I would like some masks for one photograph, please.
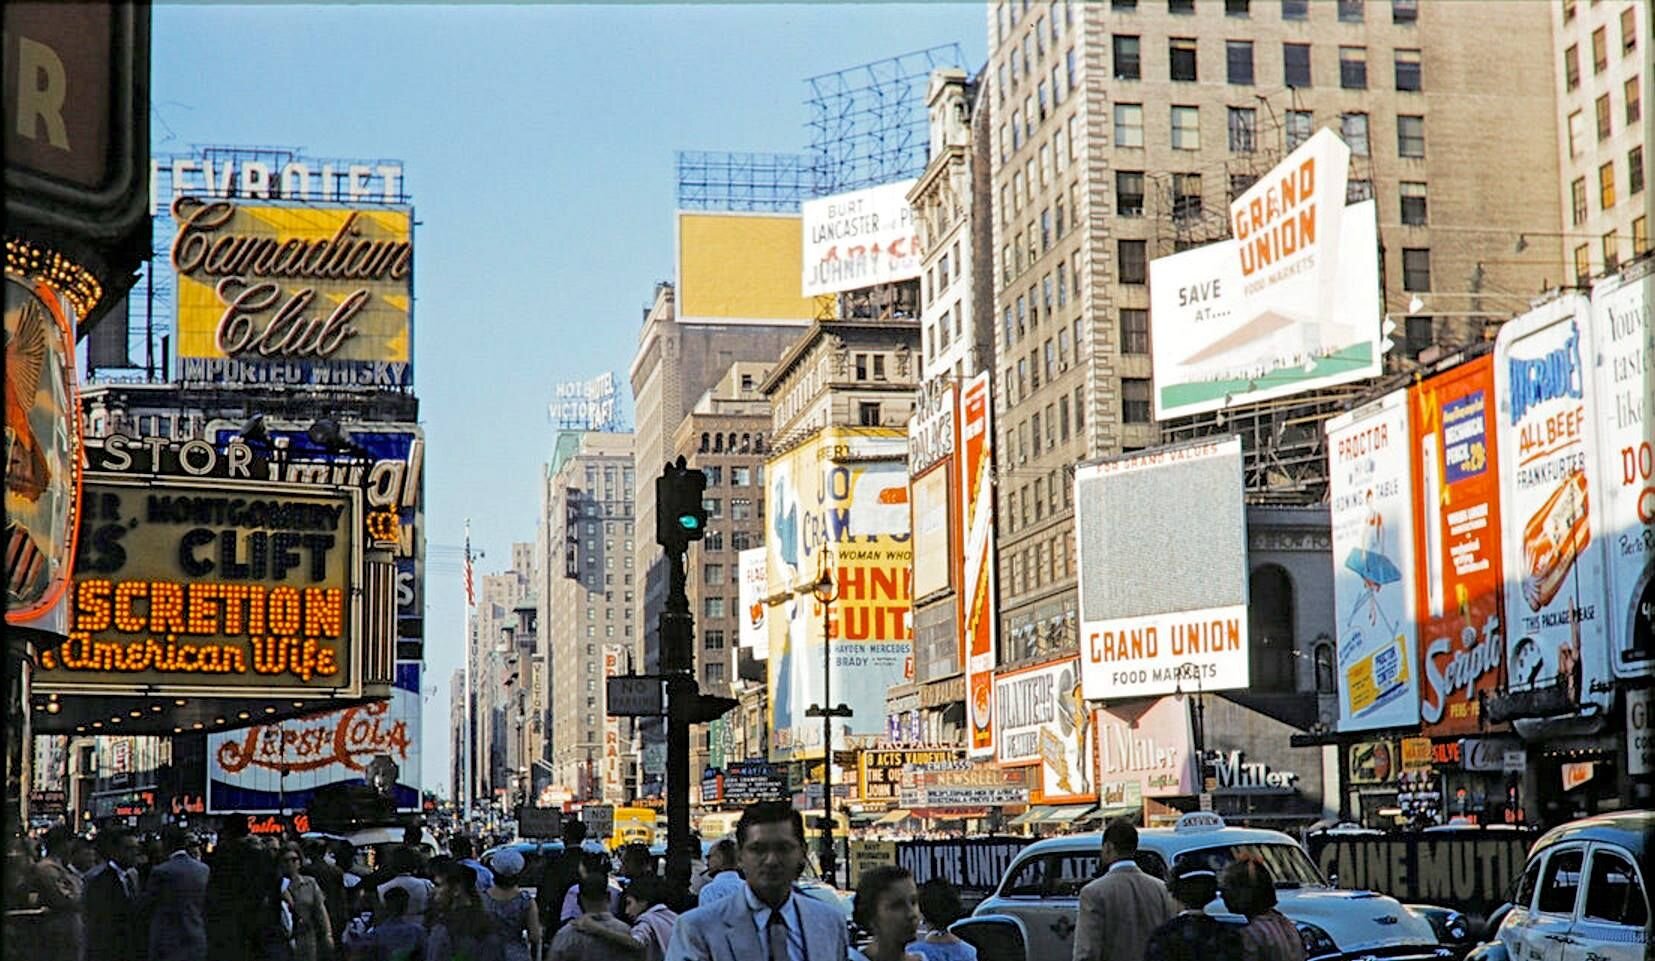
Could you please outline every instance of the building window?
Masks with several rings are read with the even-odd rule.
[[[1422,90],[1422,71],[1420,50],[1415,49],[1397,49],[1395,53],[1394,65],[1395,77],[1395,86],[1398,91],[1415,92]]]
[[[1401,211],[1401,222],[1406,225],[1427,225],[1428,218],[1426,183],[1403,181],[1399,183]]]
[[[1572,225],[1583,225],[1588,215],[1588,205],[1586,180],[1582,177],[1574,180],[1571,184],[1571,209]]]
[[[1576,110],[1569,115],[1568,120],[1569,155],[1573,158],[1580,156],[1584,140],[1584,116],[1582,111]]]
[[[1308,19],[1309,0],[1281,0],[1281,14],[1283,20],[1300,21]]]
[[[1234,17],[1250,17],[1250,0],[1225,0],[1226,15]]]
[[[1285,132],[1287,139],[1286,149],[1290,151],[1295,149],[1309,139],[1312,133],[1313,123],[1313,115],[1311,111],[1305,110],[1288,110],[1286,114]]]
[[[1632,223],[1632,247],[1634,256],[1640,256],[1648,252],[1650,248],[1648,232],[1647,215],[1643,215],[1634,219]]]
[[[1585,285],[1591,276],[1589,245],[1580,243],[1574,250],[1574,260],[1576,280],[1577,285]]]
[[[1144,212],[1144,174],[1140,171],[1116,171],[1116,215],[1123,217],[1141,217]]]
[[[1233,85],[1252,85],[1254,81],[1253,45],[1251,41],[1228,40],[1226,44],[1227,82]]]
[[[1147,379],[1131,378],[1123,378],[1121,383],[1122,393],[1122,423],[1135,424],[1149,424],[1152,419],[1152,398],[1151,381]]]
[[[1265,564],[1251,572],[1249,578],[1249,676],[1251,687],[1258,691],[1290,692],[1294,690],[1295,610],[1293,581],[1285,569],[1276,564]]]
[[[1346,113],[1341,116],[1341,134],[1349,146],[1353,157],[1366,157],[1370,156],[1369,135],[1369,119],[1366,113]]]
[[[1580,71],[1578,45],[1569,45],[1564,52],[1564,67],[1566,91],[1572,92],[1579,86],[1580,78]]]
[[[1598,173],[1600,196],[1600,209],[1607,211],[1616,204],[1614,166],[1612,160],[1599,168]]]
[[[1228,124],[1228,146],[1231,153],[1252,153],[1256,148],[1257,114],[1256,108],[1229,107],[1227,112]]]
[[[1403,248],[1403,290],[1411,292],[1422,292],[1431,290],[1430,252],[1428,248]]]
[[[752,471],[750,467],[744,466],[732,466],[730,472],[731,486],[750,486],[752,482]]]
[[[1629,6],[1622,11],[1620,18],[1620,25],[1623,50],[1623,56],[1632,54],[1636,50],[1637,44],[1635,7]]]
[[[1114,107],[1115,135],[1115,146],[1120,147],[1144,147],[1143,123],[1143,109],[1141,104],[1129,103],[1116,103]]]
[[[1339,54],[1341,89],[1367,89],[1366,47],[1340,47]]]
[[[725,682],[725,664],[718,662],[711,662],[703,665],[705,679],[708,684],[721,685]]]
[[[1636,125],[1641,119],[1641,77],[1635,76],[1624,83],[1625,112],[1626,124],[1630,126]]]
[[[1418,18],[1418,0],[1392,0],[1392,14],[1393,24],[1416,23]]]
[[[1612,133],[1612,110],[1610,97],[1607,93],[1595,99],[1595,112],[1597,139],[1600,143],[1609,139]]]
[[[725,575],[724,566],[720,564],[704,564],[703,581],[703,586],[719,586],[725,584]]]
[[[1232,202],[1256,182],[1257,176],[1247,172],[1229,174],[1229,188],[1227,200]]]
[[[1143,284],[1147,282],[1146,269],[1146,242],[1142,240],[1123,240],[1118,241],[1117,249],[1119,282],[1123,284]]]
[[[1611,272],[1617,269],[1619,263],[1618,254],[1618,236],[1613,230],[1602,235],[1601,244],[1604,268],[1605,272]]]
[[[1405,321],[1405,334],[1404,349],[1408,357],[1417,358],[1420,353],[1431,346],[1434,341],[1434,325],[1433,318],[1426,316],[1408,316]]]
[[[721,629],[710,629],[703,632],[704,649],[709,650],[722,650],[725,646],[725,632]]]
[[[1629,177],[1629,184],[1628,195],[1635,195],[1643,191],[1645,181],[1643,156],[1644,150],[1641,145],[1632,148],[1628,153]]]
[[[1195,13],[1195,5],[1194,0],[1167,0],[1168,12],[1174,14],[1186,15]]]
[[[1607,47],[1607,36],[1606,27],[1599,27],[1591,34],[1593,58],[1594,76],[1602,73],[1607,67],[1608,58]]]
[[[1192,38],[1169,38],[1170,80],[1182,82],[1197,82],[1197,41]]]
[[[1171,109],[1171,145],[1173,149],[1178,149],[1196,151],[1200,149],[1199,107],[1173,105]]]
[[[876,402],[859,402],[857,406],[858,412],[858,422],[860,426],[880,426],[880,404]]]
[[[725,617],[725,600],[722,596],[704,597],[703,602],[705,616],[710,619],[721,618]]]
[[[1077,387],[1074,392],[1074,408],[1075,428],[1077,435],[1085,428],[1084,387]]]
[[[753,516],[753,503],[751,498],[738,497],[731,499],[731,519],[736,520],[750,520]]]
[[[718,498],[704,498],[703,505],[710,519],[716,519],[722,517],[722,500]]]
[[[1150,350],[1148,310],[1139,308],[1121,308],[1120,313],[1120,350],[1126,354],[1148,354]],[[1065,405],[1064,414],[1065,436],[1067,423],[1067,409]]]
[[[1338,0],[1337,8],[1338,21],[1359,23],[1364,21],[1365,13],[1365,8],[1364,0]]]
[[[1127,11],[1135,11],[1138,5],[1137,0],[1112,0],[1111,5],[1111,9],[1118,12]]]
[[[1175,219],[1184,220],[1198,218],[1202,212],[1202,194],[1201,175],[1197,173],[1174,173],[1173,178],[1173,215]]]
[[[1424,158],[1425,151],[1424,118],[1420,116],[1399,115],[1397,119],[1398,143],[1398,156],[1405,158]]]
[[[1576,14],[1576,0],[1562,0],[1562,13],[1563,23],[1566,24],[1573,22]]]
[[[1113,37],[1114,78],[1124,80],[1137,80],[1141,78],[1140,36],[1134,35],[1117,35]]]
[[[1284,69],[1284,84],[1291,88],[1306,88],[1311,86],[1310,50],[1309,44],[1285,43],[1283,47]]]

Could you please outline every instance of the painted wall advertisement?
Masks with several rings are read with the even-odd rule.
[[[1502,508],[1506,521],[1503,551],[1510,584],[1505,598],[1509,685],[1515,690],[1558,689],[1566,705],[1556,714],[1575,714],[1585,703],[1607,712],[1612,688],[1608,681],[1609,619],[1604,616],[1604,513],[1598,452],[1600,418],[1588,362],[1594,355],[1587,298],[1570,294],[1508,322],[1499,332],[1495,350]]]
[[[1345,204],[1350,150],[1336,133],[1323,128],[1229,205],[1233,238],[1150,262],[1155,417],[1159,419],[1220,409],[1231,403],[1249,403],[1376,375],[1380,367],[1381,294],[1378,271],[1376,203]]]
[[[87,479],[83,538],[70,595],[71,635],[64,647],[42,655],[36,684],[43,689],[92,692],[153,686],[172,694],[223,692],[299,695],[326,690],[345,695],[360,691],[362,612],[356,588],[362,584],[360,492],[351,488],[322,491],[301,486],[216,479],[206,483],[160,477],[133,479],[99,475]]]
[[[915,217],[906,197],[916,180],[910,179],[803,202],[801,206],[803,225],[803,260],[802,289],[805,295],[829,294],[916,278],[922,273],[921,256]]]
[[[179,196],[171,209],[177,229],[169,252],[176,279],[177,345],[180,378],[187,382],[289,384],[404,387],[412,385],[413,335],[411,300],[414,263],[410,208],[389,206],[327,207],[244,203],[237,200]]]
[[[1605,546],[1612,633],[1611,666],[1616,677],[1631,678],[1655,674],[1655,379],[1655,326],[1651,322],[1651,305],[1655,298],[1655,272],[1647,262],[1621,278],[1613,278],[1598,285],[1591,294],[1597,359],[1595,385],[1601,437]]]
[[[1003,766],[1038,766],[1038,778],[1031,785],[1031,802],[1053,804],[1094,802],[1097,795],[1093,769],[1096,731],[1091,711],[1082,692],[1078,658],[997,675],[995,683],[995,731],[996,761]]]
[[[741,606],[741,618],[739,636],[739,647],[749,650],[756,660],[767,660],[769,652],[766,597],[767,557],[766,547],[759,547],[741,551],[738,555],[739,587],[738,601]]]
[[[854,714],[834,728],[834,750],[870,745],[885,732],[886,690],[912,676],[911,567],[905,436],[896,430],[880,428],[830,428],[768,462],[767,596],[783,594],[788,598],[767,613],[772,656],[769,660],[772,761],[822,753],[821,723],[805,716],[809,705],[823,699],[823,621],[832,638],[831,703],[848,705]],[[824,569],[830,571],[837,595],[826,610],[809,589]]]
[[[319,788],[343,784],[369,784],[394,797],[398,810],[419,810],[421,775],[421,664],[416,661],[397,662],[391,699],[223,733],[210,733],[207,739],[207,811],[212,813],[233,812],[263,813],[305,810]]]
[[[1123,455],[1077,468],[1075,475],[1076,533],[1079,573],[1081,659],[1087,697],[1094,701],[1247,687],[1249,679],[1246,530],[1240,438],[1231,436]],[[1189,537],[1188,518],[1202,518],[1201,537]],[[1144,564],[1146,555],[1161,559],[1158,564]]]
[[[1414,570],[1409,419],[1406,391],[1396,391],[1366,406],[1327,421],[1329,461],[1340,731],[1417,725],[1419,719],[1418,668],[1412,574]]]
[[[1411,447],[1415,454],[1414,518],[1417,553],[1415,579],[1420,651],[1421,718],[1425,734],[1435,737],[1476,733],[1487,728],[1481,716],[1481,694],[1494,692],[1503,678],[1505,644],[1500,626],[1503,591],[1502,524],[1498,486],[1498,451],[1492,355],[1485,355],[1426,380],[1411,389]]]
[[[967,683],[967,744],[971,758],[994,757],[994,670],[998,641],[998,623],[994,521],[992,404],[989,372],[983,371],[964,384],[959,411],[960,438],[958,447],[961,501],[958,536],[963,562],[960,585],[962,653]]]
[[[1191,795],[1200,792],[1193,758],[1188,699],[1182,696],[1158,698],[1145,708],[1140,704],[1135,710],[1119,706],[1095,711],[1097,766],[1099,789],[1105,797],[1113,795],[1122,797],[1124,807],[1134,795],[1139,798]]]
[[[620,718],[606,713],[603,726],[603,748],[601,772],[603,798],[612,803],[625,803],[624,763],[622,753]],[[606,679],[621,676],[625,671],[625,650],[622,646],[610,644],[603,647],[603,674]]]

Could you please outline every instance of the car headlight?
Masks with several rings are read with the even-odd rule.
[[[1465,916],[1458,911],[1415,911],[1415,915],[1423,915],[1430,925],[1439,942],[1446,944],[1458,944],[1469,940],[1470,926]]]
[[[1296,926],[1304,946],[1307,961],[1326,956],[1339,954],[1339,948],[1330,935],[1319,926],[1300,921]]]

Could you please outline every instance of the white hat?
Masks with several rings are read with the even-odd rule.
[[[524,860],[521,854],[514,850],[508,848],[495,853],[490,861],[490,867],[498,874],[509,876],[515,876],[521,873],[524,868]]]

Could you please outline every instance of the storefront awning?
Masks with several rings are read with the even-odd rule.
[[[1046,806],[1031,806],[1028,810],[1008,821],[1008,825],[1015,826],[1030,825],[1043,821],[1048,814],[1052,813],[1056,809]]]
[[[886,814],[871,823],[878,825],[881,824],[893,824],[908,819],[913,815],[908,810],[900,809],[896,809],[886,813]]]
[[[1047,808],[1049,813],[1039,821],[1043,824],[1078,823],[1086,815],[1095,809],[1092,805],[1074,805]]]

